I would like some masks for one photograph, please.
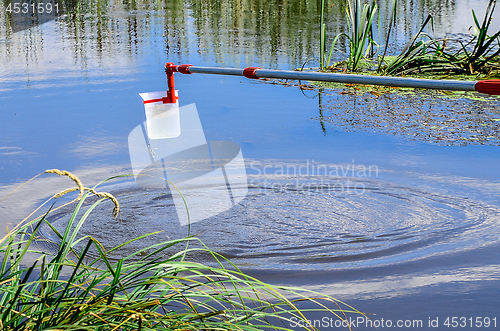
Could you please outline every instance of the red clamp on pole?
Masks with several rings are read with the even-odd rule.
[[[479,81],[474,85],[474,89],[478,92],[487,94],[492,95],[500,95],[500,80],[496,79],[494,80],[485,80]]]
[[[191,74],[193,73],[189,71],[189,67],[190,67],[194,66],[190,64],[183,64],[185,65],[181,65],[177,67],[177,71],[184,74]]]
[[[167,96],[162,99],[164,104],[165,103],[176,103],[178,99],[178,98],[175,94],[175,89],[174,72],[176,72],[178,67],[171,62],[169,62],[165,64],[165,70],[167,77],[168,90],[167,91]]]
[[[256,71],[263,68],[259,67],[248,67],[243,70],[243,75],[248,78],[251,79],[258,79],[260,78],[256,76]]]

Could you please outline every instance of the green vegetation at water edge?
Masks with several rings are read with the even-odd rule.
[[[193,237],[159,243],[135,252],[127,256],[117,256],[116,251],[134,241],[143,239],[150,235],[145,235],[107,250],[92,236],[81,236],[77,234],[98,204],[105,200],[110,200],[115,204],[114,214],[119,216],[119,203],[111,194],[97,191],[97,187],[85,188],[77,177],[67,171],[51,170],[47,172],[69,177],[76,183],[76,187],[61,192],[53,196],[47,203],[76,190],[80,194],[72,203],[76,205],[65,229],[60,232],[46,220],[47,213],[41,217],[23,221],[0,241],[0,330],[249,330],[289,330],[290,323],[302,325],[307,329],[316,329],[307,325],[305,313],[297,308],[297,303],[306,301],[316,305],[313,309],[343,320],[348,319],[347,314],[360,312],[333,298],[294,288],[269,285],[245,274],[223,257],[202,244],[202,248],[191,248],[188,243],[199,240]],[[216,267],[188,261],[186,257],[188,253],[192,255],[201,254],[210,255]],[[52,240],[39,231],[43,226],[52,228],[59,240]],[[176,246],[181,246],[177,253],[167,256],[166,250]],[[54,248],[49,251],[41,249],[43,243],[49,243]],[[34,256],[35,263],[25,262]]]
[[[324,40],[321,44],[320,55],[320,68],[325,71],[333,71],[340,70],[352,72],[358,72],[362,71],[387,75],[418,75],[423,74],[431,76],[436,75],[481,75],[486,78],[494,78],[500,76],[500,31],[490,34],[489,30],[497,0],[489,0],[483,20],[479,21],[474,10],[472,12],[475,27],[471,27],[471,38],[467,41],[455,39],[436,39],[424,30],[433,28],[433,18],[429,15],[423,23],[418,33],[413,36],[401,53],[397,56],[386,56],[386,52],[391,30],[396,14],[396,1],[393,2],[391,19],[387,31],[385,46],[382,54],[377,54],[373,51],[373,47],[382,48],[373,39],[373,32],[377,7],[375,3],[362,5],[360,0],[347,0],[345,12],[348,24],[348,34],[342,33],[336,36],[332,43],[330,54],[326,58]],[[343,36],[349,41],[349,51],[347,59],[330,65],[330,61],[338,39]],[[321,36],[325,35],[323,29]]]

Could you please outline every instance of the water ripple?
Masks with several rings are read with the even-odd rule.
[[[499,241],[499,230],[500,208],[481,202],[456,196],[442,194],[365,178],[358,178],[280,175],[282,176],[250,176],[249,194],[241,203],[223,213],[191,225],[191,233],[198,236],[208,247],[224,255],[240,266],[261,269],[306,269],[357,268],[392,264],[481,247]],[[160,230],[165,232],[149,237],[146,241],[134,243],[128,246],[125,253],[129,253],[164,240],[187,236],[187,227],[181,227],[176,217],[175,207],[168,192],[134,188],[115,192],[122,204],[121,219],[113,219],[110,212],[112,208],[106,203],[98,207],[81,231],[81,235],[91,235],[101,241],[108,249],[142,234]],[[68,216],[64,212],[51,218],[61,228]]]

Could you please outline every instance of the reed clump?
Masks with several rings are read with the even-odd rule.
[[[477,75],[483,78],[500,77],[500,31],[490,34],[489,30],[492,20],[497,0],[489,0],[483,20],[479,21],[474,10],[472,12],[474,26],[470,28],[471,38],[466,41],[452,38],[436,39],[429,34],[425,32],[426,28],[432,29],[433,19],[429,14],[417,34],[412,37],[401,53],[397,56],[386,56],[387,47],[392,27],[396,18],[396,12],[397,0],[393,0],[383,54],[376,57],[375,48],[381,48],[373,38],[373,31],[378,8],[375,2],[363,3],[359,0],[346,0],[345,11],[347,21],[348,33],[341,33],[334,38],[329,54],[326,57],[325,46],[325,24],[321,25],[320,60],[320,66],[322,70],[329,71],[341,69],[352,72],[361,70],[371,73],[375,73],[385,75],[451,75]],[[329,65],[337,43],[340,37],[345,37],[348,42],[348,59]],[[448,47],[452,43],[459,47]]]
[[[494,10],[496,5],[496,0],[490,0],[487,7],[483,21],[480,23],[473,9],[472,14],[475,26],[470,28],[472,38],[468,41],[449,39],[435,39],[423,31],[428,25],[432,25],[432,17],[428,16],[420,30],[410,41],[401,54],[383,68],[383,73],[387,75],[429,73],[467,74],[472,75],[482,74],[488,76],[496,76],[500,67],[500,31],[489,36],[489,28],[491,24]],[[446,46],[450,43],[456,43],[460,46],[455,51]]]
[[[360,312],[336,299],[297,289],[269,285],[245,274],[228,261],[202,244],[201,248],[190,248],[187,244],[198,239],[191,237],[158,243],[123,257],[112,256],[113,252],[135,241],[145,239],[146,235],[118,245],[114,248],[106,251],[103,246],[91,236],[78,237],[78,232],[97,205],[106,199],[113,200],[118,211],[118,201],[110,194],[97,193],[97,185],[88,189],[71,173],[52,170],[50,172],[71,178],[78,186],[71,190],[80,192],[66,228],[60,232],[46,220],[47,214],[21,224],[0,241],[0,329],[5,330],[236,330],[289,330],[290,321],[302,321],[305,329],[315,329],[307,323],[306,315],[296,307],[297,302],[307,301],[317,304],[314,310],[332,314],[342,320],[347,319],[347,314]],[[47,225],[56,233],[58,240],[51,240],[56,249],[49,251],[40,250],[38,243],[47,239],[39,231],[42,225]],[[216,267],[186,261],[187,252],[191,254],[208,253],[216,263]],[[165,253],[167,248],[182,245],[178,252],[169,256]],[[85,201],[92,195],[97,195],[100,199],[84,206]],[[28,256],[36,257],[35,262],[30,264],[25,263]],[[88,255],[90,250],[96,251],[97,255]],[[298,299],[287,299],[291,295]]]

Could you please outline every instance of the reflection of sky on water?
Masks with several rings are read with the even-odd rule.
[[[80,158],[93,158],[98,156],[115,155],[120,155],[127,152],[127,148],[119,138],[112,136],[104,136],[98,135],[96,136],[82,136],[77,142],[70,146],[68,152]]]
[[[128,8],[129,4],[116,3],[99,17],[94,1],[80,6],[78,14],[62,22],[52,22],[9,36],[0,18],[0,196],[5,196],[23,182],[46,169],[57,168],[74,171],[88,187],[112,175],[131,173],[127,137],[134,128],[145,120],[144,109],[138,92],[162,90],[166,86],[163,66],[166,60],[203,66],[211,65],[237,67],[256,64],[263,67],[292,69],[314,55],[318,46],[317,1],[289,1],[281,13],[276,13],[277,1],[263,2],[264,12],[252,7],[246,12],[215,0],[189,3],[187,10],[182,1],[168,1],[163,8],[150,10],[150,4],[138,3],[139,8]],[[427,140],[411,140],[382,131],[347,132],[345,128],[327,128],[324,133],[318,119],[319,113],[317,91],[305,91],[305,98],[299,89],[267,84],[241,78],[198,75],[176,75],[176,86],[180,91],[180,105],[196,103],[207,141],[231,141],[240,145],[246,160],[292,162],[304,163],[308,160],[328,164],[376,165],[380,171],[377,179],[379,187],[388,184],[449,197],[486,210],[489,204],[494,212],[499,206],[499,154],[496,146],[440,146]],[[419,293],[426,300],[425,313],[441,309],[442,304],[453,305],[452,291],[469,293],[475,301],[466,312],[477,316],[497,311],[498,249],[494,230],[482,238],[467,231],[449,243],[456,253],[448,255],[442,246],[436,246],[418,259],[391,264],[390,258],[386,257],[387,266],[358,268],[342,269],[331,263],[329,272],[308,274],[268,270],[276,284],[293,277],[289,283],[307,285],[326,294],[351,298],[400,297],[404,304],[392,307],[392,313],[411,315],[416,308],[412,298]],[[425,9],[408,10],[409,3],[398,8],[401,12],[395,48],[400,48],[419,25],[415,17],[424,20],[426,12],[435,12],[436,34],[466,32],[472,21],[468,2],[411,2]],[[4,235],[6,225],[12,226],[36,207],[42,199],[72,185],[68,179],[43,175],[0,203],[0,232]],[[197,222],[199,232],[210,244],[226,243],[237,229],[229,227],[212,236],[213,223]],[[238,250],[266,248],[266,242],[252,241],[249,233],[239,232],[230,246],[237,259]],[[344,24],[338,8],[329,6],[328,23],[329,34],[340,32]],[[130,177],[124,184],[106,187],[102,190],[127,190],[134,183]],[[273,217],[305,216],[306,208],[286,215],[276,209]],[[451,245],[468,240],[472,249],[465,251]],[[152,211],[142,206],[142,222],[148,222]],[[380,204],[378,211],[380,220],[391,206]],[[254,274],[266,276],[265,261],[257,269]],[[349,103],[349,96],[339,95],[339,107]],[[377,313],[381,308],[359,305],[360,309]],[[317,226],[309,235],[324,234],[323,227]],[[436,291],[443,293],[441,302],[433,299]],[[228,217],[215,224],[221,227],[232,219]],[[473,3],[473,7],[485,7],[485,0]],[[494,103],[489,113],[499,112]],[[303,206],[307,206],[308,197],[302,197]],[[93,229],[101,229],[101,223],[96,222]],[[288,235],[291,243],[298,236]],[[494,222],[490,220],[489,226],[496,229]],[[483,242],[484,248],[474,249]]]
[[[410,275],[406,274],[375,277],[370,280],[363,279],[359,281],[351,280],[328,285],[306,286],[307,289],[315,291],[333,296],[354,297],[361,299],[374,297],[381,298],[391,298],[419,293],[424,288],[429,288],[460,283],[476,283],[476,285],[472,285],[471,291],[482,282],[499,281],[500,264],[453,269],[446,269],[431,273],[419,272]],[[455,294],[456,289],[452,288],[441,292],[442,294],[451,293]]]

